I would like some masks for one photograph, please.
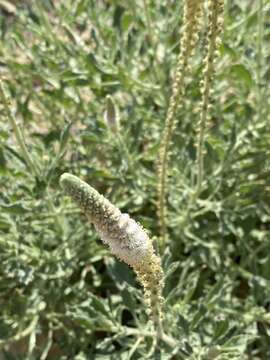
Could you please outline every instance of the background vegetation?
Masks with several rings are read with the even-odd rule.
[[[198,118],[196,110],[200,100],[201,61],[204,34],[193,63],[184,106],[178,114],[179,120],[175,133],[169,187],[169,240],[163,258],[163,265],[166,276],[164,322],[165,332],[177,340],[179,345],[174,348],[156,341],[149,334],[150,328],[142,299],[142,291],[129,268],[112,257],[74,204],[61,191],[58,183],[61,173],[68,171],[84,179],[104,194],[124,212],[128,212],[157,238],[159,234],[156,212],[156,160],[170,93],[171,78],[179,51],[179,36],[183,1],[155,0],[76,0],[12,1],[0,0],[0,69],[6,92],[10,95],[12,111],[22,129],[34,166],[32,170],[28,167],[1,104],[0,153],[0,350],[2,359],[101,359],[270,359],[270,185],[270,118],[269,88],[270,72],[270,5],[268,0],[241,0],[227,1],[225,12],[225,30],[216,72],[212,125],[206,142],[206,185],[200,199],[194,204],[190,202],[197,170],[195,162],[195,143]],[[119,110],[120,129],[116,134],[104,120],[107,95],[111,95]]]

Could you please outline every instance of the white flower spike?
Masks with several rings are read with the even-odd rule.
[[[60,183],[64,190],[80,207],[91,223],[93,223],[97,232],[100,236],[103,242],[108,245],[112,253],[118,258],[126,263],[133,268],[144,288],[146,300],[151,310],[153,321],[161,333],[161,312],[163,280],[163,273],[160,259],[154,252],[153,246],[151,241],[144,229],[127,214],[122,214],[120,210],[88,184],[71,174],[66,173],[61,176]]]

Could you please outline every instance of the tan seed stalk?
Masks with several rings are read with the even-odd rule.
[[[184,5],[183,29],[180,42],[181,48],[177,63],[177,67],[173,81],[172,92],[165,122],[165,126],[163,131],[158,160],[157,172],[158,176],[158,197],[157,206],[160,229],[161,240],[162,242],[161,247],[164,247],[166,235],[166,224],[167,208],[166,201],[167,189],[168,165],[170,152],[169,151],[173,133],[176,123],[177,112],[185,91],[185,78],[187,74],[189,62],[192,56],[198,40],[199,25],[202,14],[202,7],[204,0],[185,0]]]
[[[204,167],[204,149],[205,135],[209,118],[210,100],[210,93],[215,71],[215,60],[217,56],[217,49],[218,47],[223,24],[224,0],[208,0],[208,14],[207,47],[206,55],[203,62],[204,66],[203,75],[201,86],[202,99],[200,111],[200,118],[198,130],[197,155],[198,174],[197,179],[197,194],[199,194],[202,188]]]

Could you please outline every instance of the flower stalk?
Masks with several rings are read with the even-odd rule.
[[[220,34],[222,30],[223,22],[224,0],[208,0],[208,13],[207,48],[205,57],[203,61],[204,68],[203,71],[203,79],[201,83],[201,90],[202,98],[200,110],[200,118],[198,130],[197,153],[197,164],[198,168],[197,181],[197,187],[196,194],[200,194],[202,186],[204,173],[204,149],[205,137],[209,119],[211,87],[215,73],[215,60],[217,56],[217,51],[220,39]]]
[[[160,149],[158,159],[157,173],[158,175],[158,187],[157,191],[158,195],[157,208],[160,228],[161,242],[161,248],[163,248],[165,243],[167,223],[166,219],[167,213],[166,197],[167,189],[168,166],[170,155],[170,147],[173,134],[176,124],[177,111],[185,93],[185,80],[189,67],[189,63],[199,38],[198,34],[199,30],[200,20],[202,16],[202,7],[204,0],[185,0],[184,7],[183,31],[180,42],[181,50],[178,58],[177,65],[172,87],[172,94],[170,100],[161,141]]]

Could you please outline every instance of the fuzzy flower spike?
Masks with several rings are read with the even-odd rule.
[[[159,332],[161,332],[161,308],[162,298],[161,294],[163,285],[163,273],[160,262],[160,258],[155,254],[152,243],[144,229],[126,214],[122,214],[120,210],[116,207],[89,185],[75,176],[67,173],[61,176],[60,183],[64,190],[79,206],[86,215],[90,222],[94,224],[96,230],[103,242],[108,245],[112,253],[119,259],[123,261],[133,268],[144,288],[146,301],[151,310],[153,321]]]

